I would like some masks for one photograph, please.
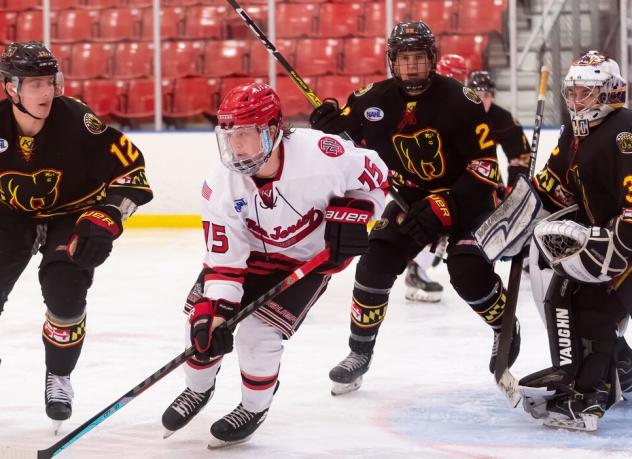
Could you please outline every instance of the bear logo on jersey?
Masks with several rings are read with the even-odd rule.
[[[463,86],[463,92],[466,98],[471,101],[477,104],[483,103],[482,102],[482,101],[478,95],[472,88],[467,87]]]
[[[84,123],[88,131],[93,134],[97,135],[103,133],[108,127],[102,123],[96,116],[91,113],[86,113],[84,116]]]
[[[401,162],[407,171],[418,176],[421,180],[430,181],[443,177],[445,173],[445,166],[446,162],[441,148],[442,142],[439,133],[435,130],[431,128],[425,128],[411,135],[395,134],[392,139],[394,148]]]
[[[318,142],[318,146],[321,151],[326,155],[330,157],[337,157],[342,155],[345,151],[343,146],[335,139],[331,137],[326,136],[321,138]]]
[[[56,202],[59,194],[59,185],[61,180],[62,172],[57,170],[49,169],[44,169],[31,174],[26,174],[13,171],[0,174],[0,201],[5,204],[15,209],[22,211],[37,211],[43,209],[52,207]]]
[[[616,139],[617,145],[621,153],[626,154],[632,154],[632,133],[628,132],[622,132],[617,135]]]

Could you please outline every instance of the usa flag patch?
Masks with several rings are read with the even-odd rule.
[[[210,201],[211,196],[212,194],[212,190],[205,181],[203,184],[202,191],[202,197],[207,200]]]

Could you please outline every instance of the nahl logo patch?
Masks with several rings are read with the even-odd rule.
[[[364,115],[367,120],[372,122],[376,122],[382,120],[384,117],[384,111],[378,107],[369,107],[364,111]]]
[[[326,155],[330,157],[336,157],[340,156],[345,152],[344,148],[340,142],[335,139],[331,137],[326,136],[321,138],[318,142],[318,146],[321,151]]]
[[[468,87],[463,87],[463,92],[466,98],[471,101],[477,104],[483,103],[482,102],[482,101],[474,90]]]
[[[632,154],[632,133],[628,132],[622,132],[617,135],[616,140],[617,145],[622,154]]]
[[[103,133],[107,128],[94,114],[90,113],[86,113],[84,116],[84,123],[88,131],[93,134],[97,135]]]
[[[6,139],[0,138],[0,153],[2,153],[6,151],[8,149],[9,145],[8,141]]]

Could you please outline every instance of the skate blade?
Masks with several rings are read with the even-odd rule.
[[[173,435],[176,431],[172,431],[167,429],[165,429],[163,433],[163,439],[166,439]]]
[[[580,414],[578,419],[569,419],[565,417],[556,417],[552,415],[545,419],[543,425],[549,428],[559,429],[573,431],[596,432],[597,430],[599,417],[591,414]]]
[[[442,292],[428,292],[414,288],[407,288],[405,295],[405,299],[410,302],[433,303],[441,302]]]
[[[53,435],[57,436],[62,425],[63,421],[57,420],[52,420]]]
[[[362,383],[362,376],[357,378],[357,379],[350,383],[340,383],[332,381],[331,394],[333,396],[342,395],[359,389]]]
[[[224,448],[244,443],[250,440],[253,434],[251,434],[243,439],[235,441],[227,441],[221,440],[211,435],[211,438],[207,446],[207,449],[211,450]]]

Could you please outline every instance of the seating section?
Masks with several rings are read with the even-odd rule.
[[[152,118],[154,108],[154,60],[153,49],[154,17],[151,0],[51,0],[51,43],[66,77],[66,93],[86,101],[99,116],[135,120]],[[223,94],[236,85],[254,80],[267,81],[270,55],[240,18],[224,0],[162,0],[160,18],[163,107],[166,119],[182,119],[214,114]],[[336,97],[342,104],[351,92],[371,82],[386,78],[386,3],[382,0],[275,0],[276,46],[286,60],[321,98]],[[436,35],[439,54],[455,53],[464,56],[469,71],[484,68],[490,35],[502,33],[503,17],[508,7],[508,0],[393,0],[393,17],[395,22],[423,19]],[[14,41],[41,40],[43,36],[42,0],[0,0],[0,45]],[[308,115],[312,108],[281,65],[275,64],[277,89],[285,104],[285,115],[291,117]],[[268,26],[268,0],[242,0],[242,7],[266,34]]]

